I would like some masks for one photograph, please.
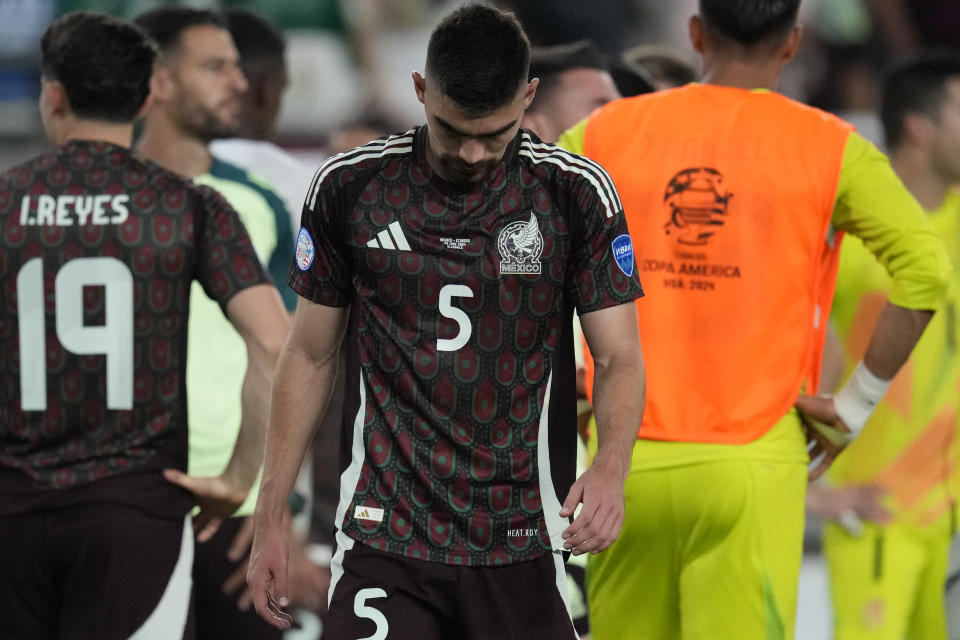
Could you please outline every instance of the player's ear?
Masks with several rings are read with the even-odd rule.
[[[535,96],[536,90],[538,86],[539,82],[539,78],[534,78],[526,85],[524,97],[524,109],[529,108]]]
[[[699,16],[695,15],[690,17],[688,24],[688,29],[690,41],[693,48],[698,54],[703,54],[705,41],[705,31],[703,23]]]
[[[418,71],[413,71],[412,76],[415,92],[418,99],[422,104],[425,104],[426,80]]]
[[[903,119],[903,139],[921,147],[927,147],[937,136],[936,126],[933,121],[928,115],[917,112],[910,112],[905,115]]]
[[[151,101],[155,100],[165,102],[171,99],[175,90],[175,84],[171,69],[166,64],[158,63],[154,65],[150,83],[150,93]]]
[[[780,51],[780,55],[784,62],[789,62],[795,57],[799,49],[803,33],[803,28],[799,25],[794,25],[788,34]]]
[[[69,114],[71,110],[69,99],[64,85],[59,80],[43,79],[40,100],[40,109],[48,116],[61,116]]]

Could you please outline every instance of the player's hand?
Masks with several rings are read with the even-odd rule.
[[[595,462],[572,486],[562,506],[560,517],[569,517],[573,515],[578,504],[582,502],[583,506],[579,514],[563,533],[564,547],[576,555],[604,550],[614,542],[619,534],[624,516],[624,473],[602,464]]]
[[[863,520],[870,521],[879,524],[887,524],[893,519],[892,513],[884,506],[883,501],[887,493],[883,487],[875,485],[860,485],[844,487],[828,487],[820,485],[814,485],[809,488],[807,496],[807,509],[810,513],[819,517],[831,520],[843,528],[852,536],[859,537],[863,532]]]
[[[282,609],[290,604],[287,588],[287,569],[289,554],[289,548],[286,530],[282,523],[266,523],[255,527],[251,557],[246,579],[255,610],[264,620],[273,626],[282,630],[290,630],[293,618]]]
[[[198,542],[205,542],[213,536],[224,519],[234,513],[243,503],[247,496],[247,488],[238,487],[225,476],[207,477],[199,477],[189,476],[176,469],[164,469],[163,474],[167,480],[188,490],[193,494],[201,510],[194,519],[199,532],[197,536]]]
[[[795,405],[798,410],[806,434],[808,451],[810,459],[809,468],[809,480],[814,481],[825,472],[836,457],[852,440],[853,434],[837,415],[833,398],[828,396],[819,396],[801,395]]]

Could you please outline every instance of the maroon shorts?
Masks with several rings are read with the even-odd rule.
[[[108,504],[90,504],[0,518],[0,638],[7,640],[126,640],[137,632],[139,638],[174,640],[194,637],[188,620],[193,554],[192,525],[184,518],[177,520],[155,517],[128,506]]]
[[[324,640],[411,638],[419,640],[497,640],[545,638],[561,640],[578,638],[568,609],[566,579],[562,558],[557,554],[549,554],[531,561],[499,567],[464,567],[408,558],[376,550],[355,541],[337,532],[338,550],[333,560],[329,611],[324,623]]]

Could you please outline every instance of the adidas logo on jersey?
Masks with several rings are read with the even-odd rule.
[[[367,520],[378,522],[382,522],[384,517],[384,509],[379,508],[356,505],[354,513],[354,519]]]
[[[394,221],[385,229],[379,232],[376,237],[368,242],[367,246],[371,248],[381,248],[391,250],[411,251],[411,249],[398,221]]]

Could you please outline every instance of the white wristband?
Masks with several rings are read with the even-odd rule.
[[[834,404],[836,412],[841,421],[850,429],[854,437],[862,431],[865,424],[889,388],[891,381],[878,378],[860,361],[847,382],[834,398]]]

